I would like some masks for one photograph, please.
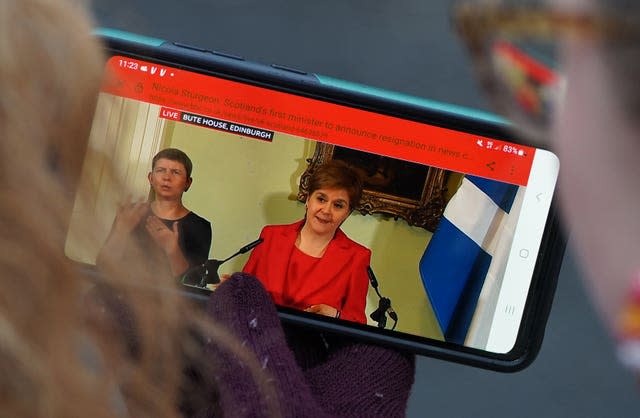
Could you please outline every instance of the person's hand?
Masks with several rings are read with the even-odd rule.
[[[156,243],[163,251],[167,255],[175,253],[179,248],[179,239],[178,222],[173,222],[171,230],[156,216],[152,215],[146,218],[146,229],[149,234]]]
[[[115,229],[122,233],[128,234],[135,229],[149,210],[149,203],[145,201],[132,202],[130,198],[127,198],[124,202],[118,205],[115,221]]]
[[[129,196],[117,206],[116,215],[110,232],[105,242],[96,257],[96,265],[101,271],[106,271],[111,267],[118,267],[122,261],[126,252],[131,251],[130,240],[132,233],[149,211],[150,207],[149,203],[145,201],[140,201],[132,202],[131,197]]]
[[[189,263],[182,251],[179,244],[180,233],[177,220],[172,223],[171,228],[167,227],[161,219],[154,215],[147,217],[145,226],[148,233],[154,241],[167,257],[172,274],[177,277],[185,273],[189,267]]]
[[[335,318],[338,316],[338,310],[331,306],[324,304],[315,304],[317,305],[312,305],[305,309],[305,312],[315,313],[318,314]]]

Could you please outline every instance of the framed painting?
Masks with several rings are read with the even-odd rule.
[[[444,211],[447,171],[437,168],[324,143],[317,143],[313,157],[307,160],[308,165],[301,177],[297,199],[302,202],[306,201],[308,193],[308,179],[316,167],[330,160],[342,160],[360,174],[363,180],[363,193],[361,201],[355,209],[364,215],[377,213],[404,220],[411,226],[421,227],[433,232],[437,226]]]

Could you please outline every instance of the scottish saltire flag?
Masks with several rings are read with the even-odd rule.
[[[494,269],[494,276],[504,270],[506,257],[503,250],[510,245],[513,234],[508,229],[516,224],[508,218],[519,190],[517,186],[473,176],[465,176],[460,186],[445,208],[443,216],[420,261],[419,270],[423,284],[446,341],[463,344],[469,331],[483,287],[490,270]],[[496,259],[495,249],[501,249]],[[477,324],[481,329],[484,324]]]

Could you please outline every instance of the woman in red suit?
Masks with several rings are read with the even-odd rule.
[[[259,278],[277,305],[285,306],[320,314],[362,323],[366,323],[365,309],[368,286],[367,269],[372,251],[348,238],[339,228],[359,201],[362,193],[362,182],[357,173],[340,161],[330,161],[315,169],[310,178],[304,219],[290,225],[274,225],[263,227],[260,237],[265,241],[254,249],[243,271]]]

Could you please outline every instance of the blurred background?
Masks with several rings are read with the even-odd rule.
[[[450,1],[438,0],[423,1],[339,0],[307,1],[263,0],[93,0],[93,9],[99,25],[240,55],[247,59],[269,64],[274,63],[462,106],[489,110],[474,82],[466,56],[450,25]],[[586,294],[570,245],[565,258],[545,338],[539,356],[529,368],[514,374],[491,372],[424,357],[418,357],[416,378],[408,408],[408,417],[637,417],[640,406],[637,387],[633,377],[616,362],[612,345]]]

